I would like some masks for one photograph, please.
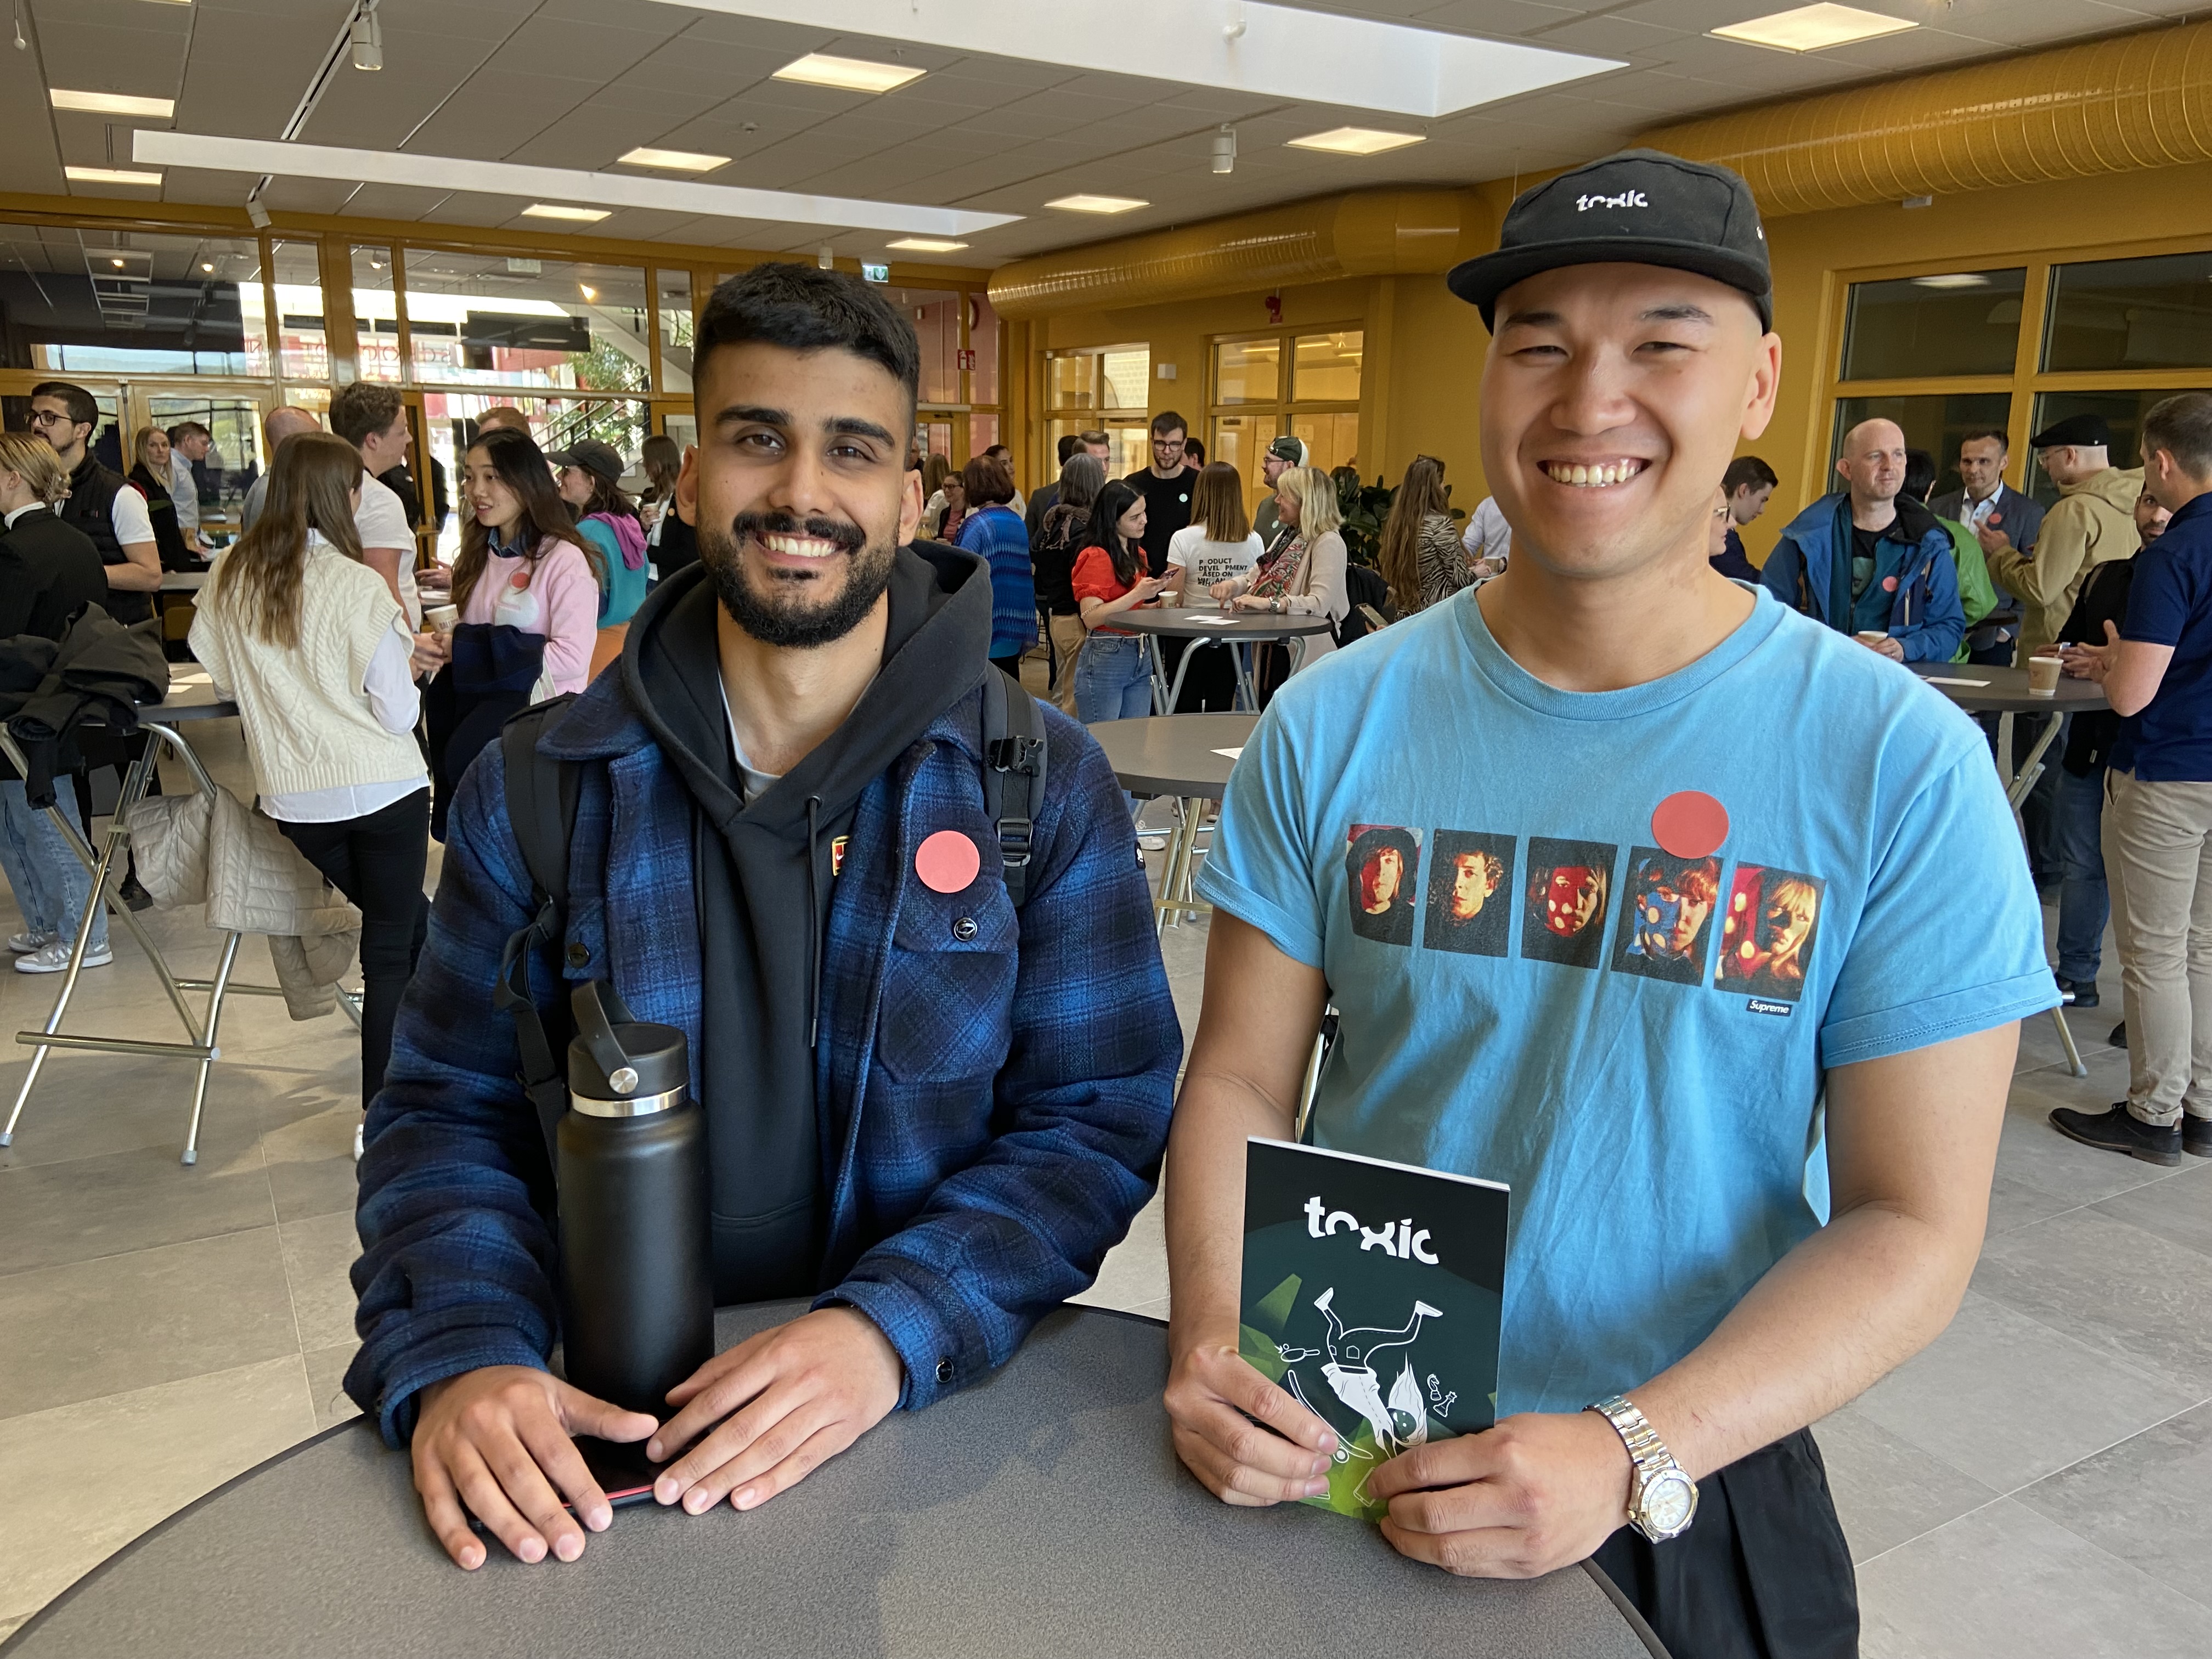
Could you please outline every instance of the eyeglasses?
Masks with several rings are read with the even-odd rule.
[[[1157,449],[1172,453],[1185,450],[1188,441],[1156,438],[1152,440],[1152,447]]]
[[[78,423],[70,419],[65,411],[40,410],[33,409],[27,416],[27,424],[32,428],[41,428],[52,426],[72,426]]]

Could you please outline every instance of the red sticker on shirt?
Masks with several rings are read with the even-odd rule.
[[[1881,584],[1884,592],[1896,592],[1899,584],[1899,580],[1894,574],[1884,578]]]
[[[1725,808],[1716,798],[1699,791],[1680,791],[1664,799],[1655,811],[1651,823],[1653,839],[1662,850],[1676,858],[1692,860],[1705,858],[1718,849],[1727,837],[1730,823]]]
[[[915,859],[915,872],[925,886],[936,892],[948,894],[962,891],[973,883],[981,870],[981,854],[974,841],[963,833],[948,830],[933,833],[921,843]]]

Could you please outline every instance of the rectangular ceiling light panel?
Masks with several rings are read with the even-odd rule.
[[[173,101],[167,99],[57,88],[49,90],[52,107],[59,110],[140,117],[161,119],[173,118]]]
[[[874,94],[888,92],[921,76],[923,69],[815,52],[795,60],[774,72],[774,79]]]
[[[1361,156],[1370,155],[1425,142],[1425,135],[1388,131],[1351,126],[1346,126],[1285,141],[1288,146],[1331,153]]]
[[[713,171],[728,164],[731,157],[640,146],[618,157],[617,164],[702,173]]]
[[[962,250],[969,246],[966,242],[951,240],[909,237],[893,240],[886,244],[888,250],[936,253],[944,253]]]
[[[559,204],[533,204],[521,210],[522,216],[572,222],[596,222],[610,216],[607,210],[580,208]]]
[[[153,187],[160,187],[163,179],[162,173],[156,172],[70,166],[64,167],[65,177],[70,181],[85,183]]]
[[[1147,200],[1100,194],[1076,193],[1045,203],[1046,208],[1070,211],[1108,215],[1133,210],[1150,205]]]
[[[1811,52],[1883,36],[1917,27],[1915,22],[1841,4],[1816,3],[1711,30],[1712,36],[1795,52]]]
[[[1214,5],[1181,0],[1129,0],[1114,6],[1075,5],[1052,0],[808,0],[804,20],[810,26],[858,36],[1088,70],[1109,68],[1116,72],[1268,97],[1430,118],[1625,66],[1616,60],[1251,0]],[[661,0],[662,3],[776,22],[793,21],[790,0]]]
[[[1022,216],[544,167],[141,129],[133,135],[133,160],[226,172],[380,184],[605,205],[610,208],[643,207],[702,216],[957,238],[1012,222]]]

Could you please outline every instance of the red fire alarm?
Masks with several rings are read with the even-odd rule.
[[[1265,297],[1264,302],[1267,313],[1268,319],[1271,324],[1279,324],[1282,319],[1282,301],[1279,294],[1272,294]]]

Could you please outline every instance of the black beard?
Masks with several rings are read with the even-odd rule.
[[[868,616],[886,589],[898,550],[894,540],[870,547],[858,526],[824,519],[800,520],[787,514],[738,514],[726,533],[702,522],[698,531],[701,556],[726,614],[747,634],[769,647],[804,650],[822,647],[846,636]],[[740,539],[771,533],[801,534],[836,543],[848,561],[845,582],[839,596],[825,604],[808,604],[805,593],[814,580],[807,574],[772,571],[767,578],[775,590],[765,599],[750,588],[739,562],[738,546]]]

